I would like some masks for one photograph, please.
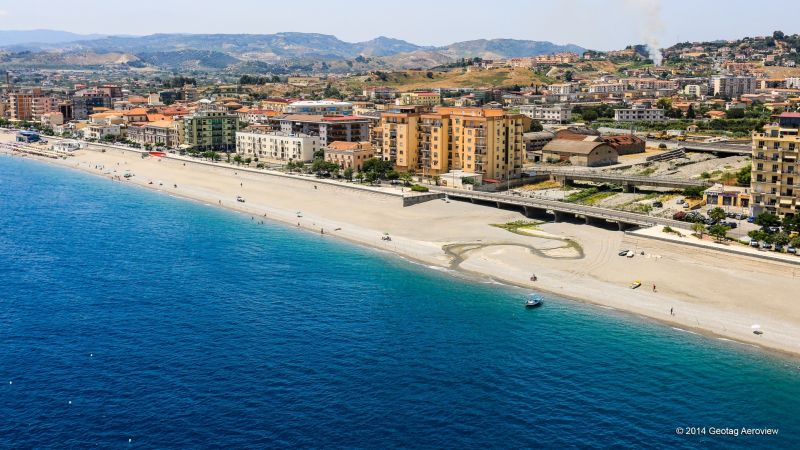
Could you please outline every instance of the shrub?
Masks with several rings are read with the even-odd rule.
[[[415,192],[428,192],[430,188],[416,184],[411,186],[411,190]]]

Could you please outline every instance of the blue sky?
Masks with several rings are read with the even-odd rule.
[[[363,41],[382,35],[406,40],[420,45],[441,45],[464,40],[499,37],[573,43],[589,48],[605,50],[623,47],[628,44],[654,41],[663,46],[686,40],[732,39],[737,37],[769,34],[777,28],[787,33],[800,33],[800,0],[774,0],[760,4],[751,0],[572,0],[563,1],[509,0],[490,1],[462,0],[440,1],[403,0],[395,2],[355,0],[137,0],[133,1],[101,0],[0,0],[0,29],[56,29],[82,33],[141,34],[178,32],[199,33],[272,33],[284,31],[315,32],[334,35],[345,41]]]

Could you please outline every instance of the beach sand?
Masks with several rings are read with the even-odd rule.
[[[451,268],[476,276],[602,305],[671,324],[675,328],[700,332],[791,354],[800,355],[800,267],[655,240],[618,231],[574,223],[543,223],[533,235],[517,234],[491,225],[526,219],[521,213],[463,202],[435,200],[403,208],[399,188],[386,189],[387,193],[351,189],[311,178],[295,179],[242,170],[226,164],[209,165],[169,158],[142,158],[138,152],[96,148],[78,151],[68,159],[47,161],[109,178],[119,176],[121,181],[249,214],[256,220],[274,220],[394,253],[428,265]],[[620,248],[637,250],[633,259],[617,256]],[[751,325],[760,324],[763,335],[753,335]],[[628,287],[633,280],[641,280],[642,286],[635,290]],[[126,180],[122,175],[127,171],[134,175]],[[244,203],[235,201],[238,195],[245,199]],[[381,239],[388,232],[392,240]],[[533,273],[539,280],[529,281]]]

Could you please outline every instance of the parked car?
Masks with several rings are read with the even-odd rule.
[[[686,213],[682,211],[678,211],[674,213],[672,217],[673,220],[679,220],[681,221],[686,220]]]
[[[792,246],[788,246],[786,250],[788,252],[786,253],[797,254],[797,250],[796,248]]]
[[[760,245],[761,249],[770,250],[772,249],[772,245],[765,242],[762,242]]]
[[[627,250],[622,250],[617,254],[620,256],[626,256],[628,254],[629,250],[625,249]]]
[[[783,250],[783,246],[778,244],[775,244],[774,249],[775,252],[782,252]]]
[[[756,240],[751,240],[749,245],[752,247],[758,248],[759,246],[759,242]]]
[[[660,201],[656,201],[652,203],[652,206],[656,208],[661,208],[663,207],[663,203]]]
[[[676,204],[680,205],[684,204],[684,199],[678,199],[677,201],[676,199]]]
[[[768,227],[769,232],[774,233],[776,233],[780,231],[780,227],[776,226],[770,226],[772,227]]]
[[[731,221],[722,222],[724,223],[722,224],[732,229],[736,229],[738,226],[739,225],[735,222]]]
[[[747,221],[750,223],[754,223],[755,219],[755,217],[751,216],[747,218]]]
[[[726,215],[727,218],[735,218],[735,216],[736,214],[732,212],[727,212]]]
[[[735,219],[738,220],[742,220],[746,217],[743,214],[739,213],[735,215]]]

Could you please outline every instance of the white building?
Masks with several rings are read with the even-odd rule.
[[[589,86],[589,94],[619,94],[624,93],[626,89],[626,85],[624,83],[616,82],[614,83],[599,83],[593,84]]]
[[[100,140],[107,136],[119,136],[123,133],[120,125],[114,124],[99,124],[91,123],[82,129],[84,139],[91,139]]]
[[[619,109],[615,110],[615,121],[661,121],[666,120],[664,109],[654,108],[649,108],[644,105],[637,105],[632,108],[626,109]]]
[[[756,78],[751,76],[725,76],[719,75],[712,77],[711,82],[713,95],[718,95],[730,98],[736,98],[744,94],[749,94],[755,92],[756,88]]]
[[[524,105],[520,106],[520,113],[532,119],[547,123],[569,123],[571,120],[571,113],[572,109],[570,106],[558,104],[560,105],[545,106],[543,105]]]
[[[323,100],[319,101],[299,101],[291,103],[286,107],[286,113],[291,114],[300,114],[323,115],[327,116],[334,115],[352,115],[352,111],[353,107],[352,103],[346,102]]]
[[[305,162],[312,161],[314,157],[314,153],[322,148],[320,137],[301,134],[292,134],[281,132],[236,132],[236,152],[241,156],[276,162],[301,161]]]

